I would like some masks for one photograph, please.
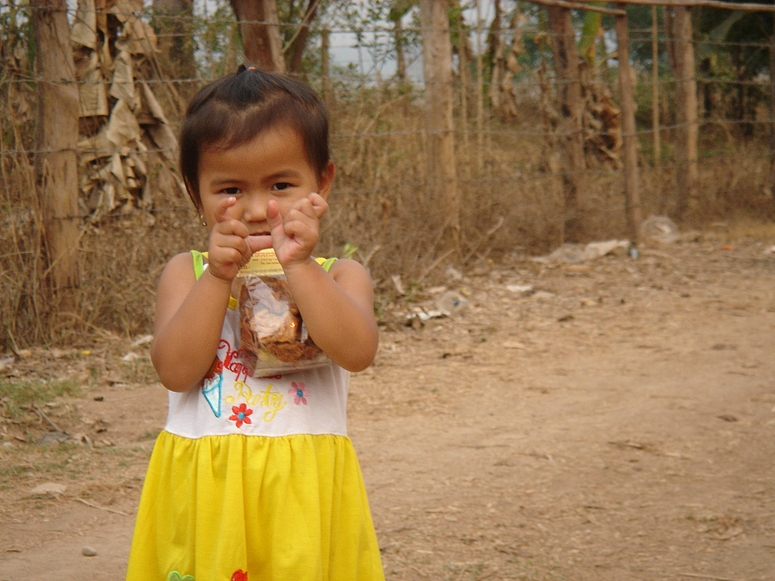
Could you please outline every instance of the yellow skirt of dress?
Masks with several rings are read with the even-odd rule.
[[[165,432],[159,436],[152,455],[143,490],[128,565],[127,581],[382,581],[384,576],[360,468],[349,437],[329,435],[296,435],[281,437],[229,435],[188,439]]]

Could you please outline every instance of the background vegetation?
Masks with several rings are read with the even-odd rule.
[[[461,249],[455,260],[441,253],[443,229],[432,227],[441,210],[426,198],[428,141],[420,63],[421,43],[417,5],[410,1],[368,0],[358,4],[329,0],[300,5],[293,0],[277,0],[286,70],[304,78],[326,97],[333,122],[333,150],[339,172],[319,254],[352,253],[368,266],[378,290],[380,310],[401,297],[394,280],[401,277],[403,292],[423,283],[442,283],[449,265],[461,272],[509,254],[542,254],[562,243],[562,195],[555,123],[558,108],[551,43],[543,6],[506,0],[475,4],[452,0],[449,9],[455,91],[455,144],[460,202]],[[88,343],[103,335],[132,336],[151,332],[154,289],[162,267],[174,253],[204,246],[207,235],[174,179],[174,152],[153,146],[145,175],[110,207],[83,185],[78,217],[80,282],[75,302],[65,311],[51,299],[39,190],[35,172],[38,74],[30,5],[21,0],[12,0],[0,8],[0,181],[0,351],[18,350],[30,344]],[[741,214],[767,220],[773,216],[772,62],[773,15],[702,8],[693,11],[700,127],[699,194],[682,225],[689,228]],[[131,3],[135,17],[155,32],[157,51],[134,56],[134,80],[146,82],[158,99],[172,133],[176,134],[187,99],[205,82],[233,69],[245,58],[233,4],[218,0],[196,3],[182,1]],[[612,17],[573,13],[588,73],[586,106],[587,188],[579,201],[585,241],[626,237],[621,164],[610,140],[616,135],[617,69]],[[631,56],[638,76],[636,93],[643,215],[674,213],[676,192],[674,82],[668,61],[662,9],[657,10],[657,83],[653,82],[652,8],[629,6]],[[101,0],[96,8],[107,13],[102,45],[115,64],[124,33],[111,8],[128,2]],[[108,117],[81,118],[81,139],[96,136]],[[654,89],[659,91],[660,146],[654,151],[652,106]],[[79,150],[82,182],[94,168],[87,147]],[[108,90],[108,104],[112,110],[117,98]],[[68,5],[69,22],[74,23],[75,7]],[[297,39],[307,24],[303,46]],[[115,70],[107,67],[105,86]]]

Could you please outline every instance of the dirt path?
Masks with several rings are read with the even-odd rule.
[[[352,380],[349,431],[361,457],[388,580],[462,581],[522,579],[616,580],[719,579],[735,581],[775,579],[775,364],[771,355],[775,314],[775,257],[764,254],[765,245],[750,240],[731,248],[708,238],[644,252],[638,260],[610,255],[588,264],[551,267],[524,260],[479,271],[452,286],[468,294],[468,308],[451,318],[431,319],[419,330],[392,324],[384,332],[376,365]],[[22,376],[44,368],[51,374],[73,376],[85,386],[80,396],[48,407],[50,419],[71,435],[87,435],[93,445],[35,444],[48,425],[32,413],[23,421],[4,419],[0,466],[0,580],[121,580],[137,501],[150,448],[164,418],[164,390],[151,382],[147,363],[119,360],[132,347],[114,342],[90,355],[35,353],[13,367]],[[46,482],[65,484],[67,489],[59,495],[31,495],[32,488]],[[98,551],[95,557],[81,556],[86,545]],[[399,322],[405,314],[399,311],[385,315]],[[533,285],[532,293],[519,292],[517,285]]]

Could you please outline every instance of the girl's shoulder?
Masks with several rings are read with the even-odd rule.
[[[174,256],[169,260],[164,269],[161,278],[162,281],[167,280],[182,282],[183,281],[190,281],[192,285],[196,278],[196,261],[191,252],[183,252]]]
[[[336,283],[349,292],[364,297],[370,301],[373,300],[373,286],[370,274],[362,264],[354,260],[348,259],[337,259],[331,266],[329,272]]]
[[[364,276],[369,277],[368,272],[362,264],[352,259],[339,258],[332,262],[328,270],[335,279],[341,275],[362,277]]]
[[[193,273],[195,269],[195,265],[198,257],[203,257],[199,260],[207,256],[201,253],[191,251],[187,252],[182,252],[172,257],[168,262],[164,270],[171,269],[178,271],[188,271]]]

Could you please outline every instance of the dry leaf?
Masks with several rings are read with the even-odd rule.
[[[109,141],[115,144],[116,148],[122,147],[131,141],[139,141],[142,133],[140,126],[128,105],[124,101],[119,100],[114,107],[109,121],[106,135]]]
[[[142,101],[142,111],[149,113],[154,118],[164,124],[168,123],[165,115],[153,92],[148,84],[144,82],[140,82]]]
[[[88,59],[81,59],[78,64],[77,77],[82,81],[79,85],[80,107],[80,117],[101,116],[107,116],[109,112],[107,97],[104,80],[100,66],[97,52],[91,52]]]
[[[125,24],[122,37],[116,43],[116,47],[120,50],[129,52],[133,55],[140,54],[148,55],[157,52],[157,37],[151,26],[147,23],[132,16]]]
[[[139,102],[138,96],[135,89],[132,59],[131,55],[125,51],[121,51],[114,61],[114,73],[110,90],[110,95],[115,98],[123,101],[133,110],[137,109]]]
[[[78,4],[71,31],[71,40],[75,43],[93,50],[97,47],[97,22],[95,4],[94,0],[78,0]]]

